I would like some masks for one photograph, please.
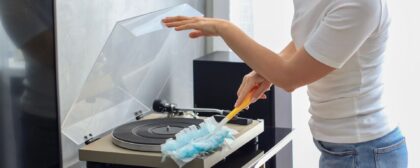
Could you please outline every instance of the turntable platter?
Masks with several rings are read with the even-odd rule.
[[[158,119],[152,119],[136,121],[126,124],[120,126],[115,129],[112,134],[113,136],[113,143],[118,146],[124,148],[133,150],[146,151],[160,151],[160,145],[164,143],[167,139],[175,137],[175,134],[183,129],[192,125],[197,125],[204,121],[200,119],[182,118],[160,118]]]

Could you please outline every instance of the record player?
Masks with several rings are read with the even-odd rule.
[[[223,118],[230,111],[207,108],[179,108],[174,104],[159,100],[155,100],[153,104],[153,109],[155,112],[166,113],[166,117],[136,121],[121,125],[114,129],[112,133],[112,143],[120,147],[132,150],[142,151],[159,152],[161,144],[165,143],[168,138],[175,138],[175,136],[179,131],[192,125],[198,126],[204,121],[198,117],[198,113],[214,113],[219,114],[213,116],[218,121],[222,120]],[[248,125],[252,123],[251,119],[236,117],[230,121],[231,124]]]
[[[202,14],[187,4],[181,5],[117,22],[112,32],[108,38],[91,69],[78,95],[64,119],[61,128],[62,134],[81,147],[79,151],[79,159],[84,161],[126,165],[154,167],[176,167],[175,163],[169,158],[162,162],[162,156],[160,152],[160,145],[184,128],[201,123],[203,118],[196,113],[214,113],[220,119],[226,111],[217,109],[199,108],[180,108],[173,104],[154,100],[159,99],[167,99],[173,102],[182,102],[183,106],[192,107],[192,102],[186,103],[173,93],[175,89],[170,84],[177,75],[172,74],[175,68],[183,68],[182,66],[172,64],[190,53],[176,47],[168,41],[175,41],[187,45],[192,44],[186,32],[175,32],[161,24],[163,17],[180,15],[191,16],[202,16]],[[238,119],[235,120],[236,124],[228,124],[227,126],[238,131],[235,140],[229,148],[224,148],[210,155],[197,158],[184,167],[211,167],[228,156],[236,150],[262,133],[264,129],[263,120]]]

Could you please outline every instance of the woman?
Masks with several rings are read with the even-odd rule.
[[[321,168],[334,167],[387,167],[394,168],[407,167],[407,151],[404,137],[398,128],[390,122],[385,114],[384,106],[381,102],[382,90],[382,61],[384,57],[385,45],[388,35],[389,18],[385,0],[294,0],[295,12],[292,28],[292,41],[279,55],[273,52],[257,43],[232,24],[224,20],[210,18],[177,16],[163,19],[166,26],[173,27],[178,31],[191,29],[190,37],[195,38],[203,36],[220,36],[227,44],[253,71],[245,76],[242,83],[237,92],[238,96],[237,103],[242,101],[247,92],[255,86],[260,86],[254,96],[254,101],[265,98],[264,92],[273,84],[289,92],[307,84],[310,103],[309,111],[312,115],[309,123],[315,144],[322,153],[319,164]]]

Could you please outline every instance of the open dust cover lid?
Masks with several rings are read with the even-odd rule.
[[[181,15],[188,16],[202,16],[202,14],[187,4],[177,6],[173,7],[127,19],[117,22],[93,65],[87,78],[84,83],[80,92],[75,100],[72,104],[70,110],[65,117],[61,127],[62,133],[74,142],[79,145],[86,141],[85,136],[98,136],[120,125],[128,122],[134,120],[136,111],[143,114],[151,112],[153,100],[159,97],[171,73],[170,65],[182,48],[174,46],[172,42],[180,43],[187,42],[191,39],[184,34],[175,32],[173,29],[166,28],[161,21],[164,17]]]

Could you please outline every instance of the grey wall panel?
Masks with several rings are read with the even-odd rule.
[[[75,100],[95,61],[105,42],[116,22],[125,19],[180,4],[187,3],[204,13],[205,5],[205,1],[197,0],[74,0],[70,1],[66,0],[56,0],[56,7],[57,50],[58,56],[58,73],[60,102],[61,120],[65,117],[71,105]],[[168,99],[176,101],[179,105],[186,106],[192,106],[193,99],[192,88],[192,59],[204,55],[204,40],[199,38],[191,48],[182,48],[189,55],[181,55],[175,61],[177,63],[173,70],[177,76],[172,78],[164,93]],[[63,157],[64,167],[68,167],[79,162],[77,149],[80,148],[64,136],[62,136]]]
[[[276,87],[275,88],[275,99],[278,100],[282,100],[280,101],[276,101],[275,107],[276,111],[275,118],[276,127],[291,128],[292,128],[292,97],[291,93],[289,93],[280,88]],[[276,163],[278,167],[279,168],[292,168],[293,166],[293,143],[290,143],[282,149],[275,157],[276,157]]]
[[[276,127],[291,128],[292,128],[292,97],[291,93],[289,93],[278,87],[275,87],[275,99],[278,100],[282,100],[280,101],[276,101],[275,107],[276,111],[275,119]]]

